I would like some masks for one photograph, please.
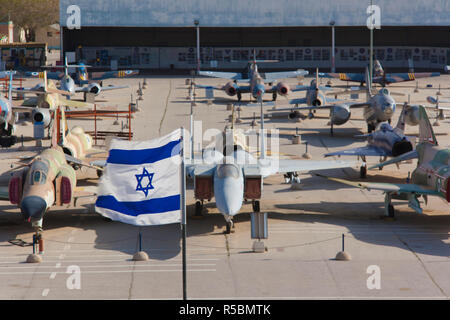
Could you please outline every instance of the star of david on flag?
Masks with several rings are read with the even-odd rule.
[[[147,197],[150,190],[155,188],[152,185],[152,181],[154,174],[155,173],[149,173],[144,166],[142,174],[136,175],[135,176],[137,180],[137,184],[136,191],[140,191],[144,192],[145,196]],[[142,184],[143,183],[145,184],[145,180],[144,183],[143,180],[146,176],[148,179],[148,183],[144,188]]]
[[[99,183],[98,194],[95,208],[98,213],[113,220],[140,226],[179,223],[181,219],[181,207],[180,203],[181,197],[181,130],[177,130],[168,135],[148,141],[136,141],[112,140],[105,169]]]

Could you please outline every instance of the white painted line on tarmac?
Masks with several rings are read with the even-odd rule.
[[[52,272],[49,278],[50,279],[55,279],[57,272]]]
[[[105,271],[107,270],[91,271],[83,271],[83,274],[96,274],[119,273],[145,273],[162,272],[160,273],[169,272],[182,272],[182,269],[171,269],[167,270],[163,269],[159,270],[155,269],[151,269],[147,270],[111,270]],[[42,272],[0,272],[0,275],[18,275],[33,274],[35,275],[44,274],[46,275],[51,273],[50,271],[46,272],[44,271]],[[216,272],[216,269],[187,269],[187,272]],[[62,273],[60,274],[65,274],[65,272],[56,272],[57,274]]]
[[[86,266],[82,266],[83,269],[88,268],[122,268],[128,267],[132,268],[139,267],[178,267],[181,265],[179,264],[129,264],[127,265],[98,265]],[[1,267],[0,265],[0,269],[33,269],[37,267],[28,266],[10,267]],[[216,266],[216,264],[188,264],[191,266]],[[49,266],[38,266],[39,270],[46,269],[52,269],[55,267]],[[52,272],[55,273],[56,275],[56,272]],[[141,263],[143,262],[138,262]],[[52,279],[55,277],[51,278]]]
[[[42,296],[45,297],[47,296],[50,290],[50,289],[47,288],[42,291]]]

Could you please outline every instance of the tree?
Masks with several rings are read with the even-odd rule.
[[[35,41],[35,36],[36,30],[47,26],[59,22],[59,0],[0,0],[0,21],[12,21],[16,27],[22,28],[24,29],[27,42]]]

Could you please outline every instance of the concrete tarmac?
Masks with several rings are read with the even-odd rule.
[[[251,203],[244,204],[240,214],[236,216],[234,233],[224,235],[225,221],[213,202],[205,204],[204,218],[194,219],[193,185],[189,182],[187,196],[188,232],[187,247],[188,266],[187,295],[191,299],[448,299],[450,295],[450,206],[440,199],[430,197],[422,215],[417,214],[402,201],[395,201],[396,219],[390,222],[379,217],[384,213],[384,195],[377,191],[363,191],[323,179],[302,172],[300,189],[293,191],[280,174],[265,179],[261,211],[268,212],[269,238],[263,241],[268,250],[264,253],[253,253],[250,232]],[[135,262],[130,259],[138,249],[138,227],[106,221],[92,210],[93,198],[81,198],[76,207],[53,207],[44,217],[45,250],[41,264],[24,264],[32,248],[13,245],[8,240],[19,239],[30,242],[34,231],[20,217],[20,210],[6,201],[0,201],[0,299],[182,299],[180,225],[142,227],[143,249],[151,258],[146,262]],[[152,139],[182,126],[189,128],[190,102],[186,99],[188,92],[184,76],[149,76],[147,89],[131,124],[135,140]],[[293,122],[282,116],[266,119],[265,128],[280,129],[280,152],[299,159],[305,151],[305,145],[293,145],[291,139],[297,127],[303,141],[307,141],[312,160],[322,160],[325,153],[365,145],[364,141],[353,136],[368,132],[360,109],[352,111],[352,119],[342,126],[335,126],[335,136],[330,138],[327,113],[319,110],[315,119]],[[226,104],[237,99],[218,92],[212,105],[206,105],[204,90],[196,90],[195,120],[202,120],[203,130],[215,128],[221,130],[229,124]],[[419,79],[419,88],[432,84],[433,88],[414,93],[415,82],[390,85],[390,91],[406,93],[406,96],[395,96],[397,107],[392,124],[396,124],[403,102],[410,96],[411,103],[426,104],[426,96],[435,94],[439,85],[446,88],[450,87],[450,74],[437,78]],[[144,77],[107,80],[103,84],[129,84],[131,88],[99,94],[98,105],[111,106],[126,110],[132,93],[136,99],[138,84]],[[416,166],[414,162],[368,172],[368,181],[403,182]],[[20,144],[0,151],[0,173],[8,170],[22,155],[33,155],[35,142],[24,141],[25,151],[19,150]],[[326,171],[322,174],[359,181],[359,167]],[[259,121],[259,108],[243,108],[238,128],[249,129],[254,113]],[[440,145],[449,145],[449,120],[442,120],[435,130]],[[121,131],[121,118],[118,125],[113,124],[114,119],[103,119],[96,124],[99,129]],[[335,255],[341,250],[343,233],[345,237],[345,249],[352,257],[352,261],[335,261]],[[85,178],[79,185],[95,184],[95,171],[82,171]],[[78,124],[89,130],[95,129],[92,120],[71,120],[69,126]],[[26,125],[17,127],[17,135],[32,136],[33,126]],[[202,78],[197,83],[214,85],[225,84],[225,80]],[[418,134],[418,127],[406,127],[406,134],[413,136]],[[286,98],[278,97],[277,106],[288,106]],[[379,288],[374,288],[376,274],[380,275]],[[443,96],[450,96],[450,89],[441,89]],[[303,97],[305,93],[299,92],[289,97]],[[25,85],[34,85],[38,80],[28,80]],[[288,83],[297,85],[297,79],[288,79]],[[369,158],[369,163],[376,163],[379,158]],[[346,83],[332,79],[333,85]],[[310,78],[305,78],[302,84],[309,84]],[[99,140],[99,149],[105,143]]]

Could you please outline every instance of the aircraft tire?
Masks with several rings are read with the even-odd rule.
[[[365,166],[361,166],[360,169],[360,178],[363,179],[367,178],[367,167]]]

